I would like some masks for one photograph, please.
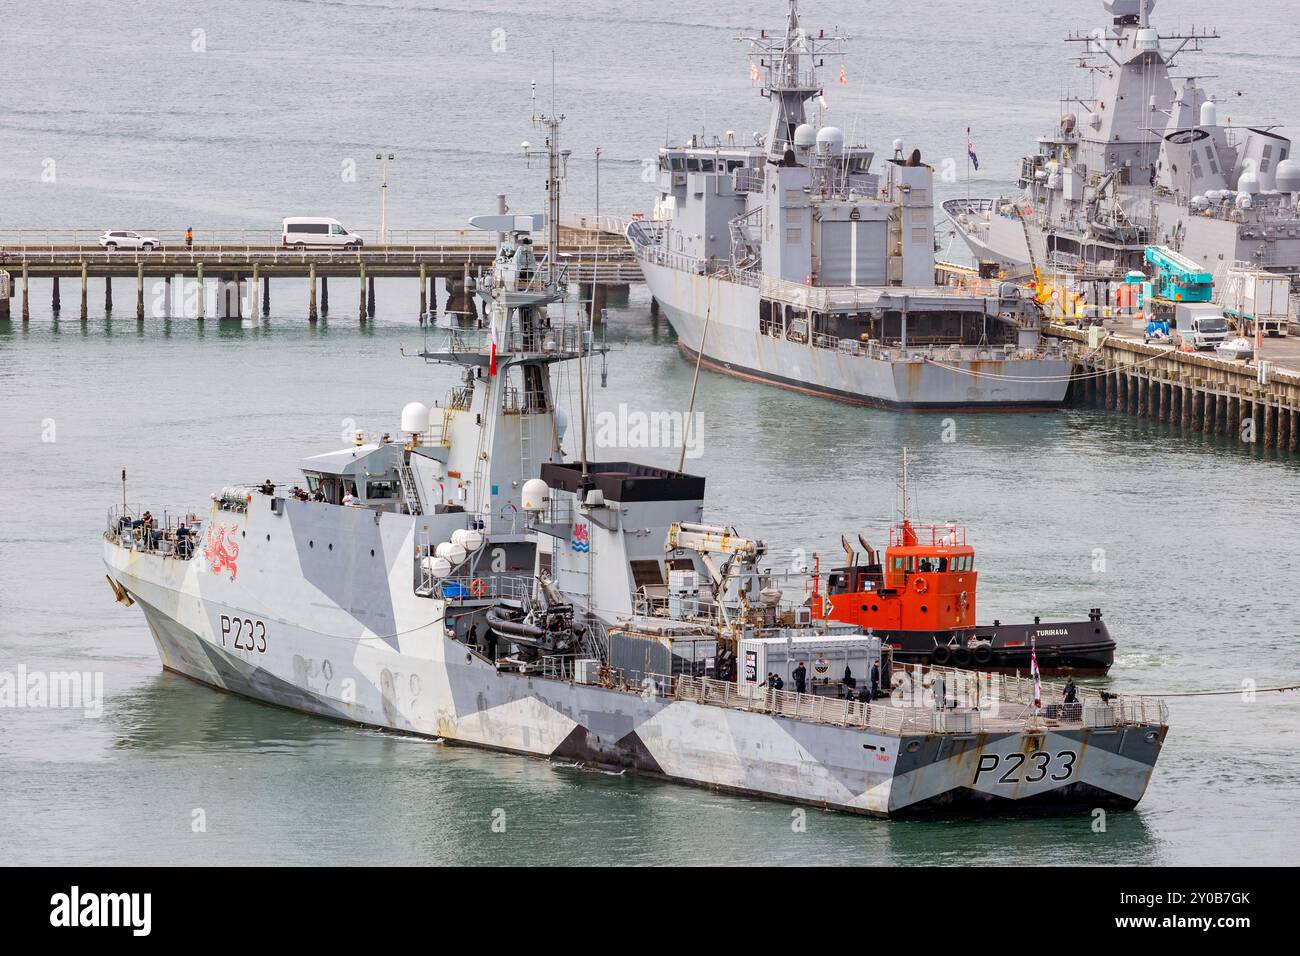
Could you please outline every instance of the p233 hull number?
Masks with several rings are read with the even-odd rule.
[[[1015,785],[1022,783],[1037,783],[1047,779],[1057,782],[1067,781],[1074,776],[1078,753],[1070,750],[1062,750],[1054,754],[1047,751],[1034,751],[1028,754],[1017,752],[1005,754],[987,753],[980,756],[974,781],[977,786],[983,778],[988,783],[991,776],[997,784]]]
[[[265,653],[267,645],[266,638],[267,629],[265,624],[260,620],[235,616],[220,615],[220,633],[223,647],[229,646],[239,650]]]

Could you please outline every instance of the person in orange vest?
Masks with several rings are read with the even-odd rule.
[[[185,244],[187,248],[192,248],[193,240],[193,234],[192,227],[187,227],[185,235]]]

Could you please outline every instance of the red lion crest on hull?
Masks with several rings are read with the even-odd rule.
[[[231,582],[235,581],[237,573],[237,560],[239,553],[239,545],[232,539],[226,540],[226,527],[222,525],[216,529],[215,536],[213,529],[209,527],[203,554],[213,574],[220,574],[224,569],[229,571]]]

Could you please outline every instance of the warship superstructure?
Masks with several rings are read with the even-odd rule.
[[[1088,78],[1089,92],[1067,100],[1056,129],[1038,139],[1038,151],[1023,158],[1018,183],[1022,194],[1008,198],[953,199],[942,204],[945,213],[977,258],[997,263],[1009,271],[1065,274],[1087,281],[1119,281],[1131,270],[1144,270],[1144,251],[1152,245],[1167,246],[1206,268],[1220,282],[1232,268],[1263,269],[1294,275],[1300,272],[1300,164],[1290,157],[1292,142],[1270,125],[1242,126],[1226,114],[1227,104],[1210,96],[1195,75],[1175,77],[1171,72],[1179,58],[1220,35],[1209,29],[1161,32],[1150,18],[1156,0],[1103,0],[1110,22],[1105,28],[1067,37],[1081,49],[1076,63]]]
[[[772,102],[767,134],[755,134],[753,144],[738,143],[734,132],[708,140],[701,134],[659,151],[659,197],[652,218],[631,221],[627,232],[652,295],[673,326],[682,352],[717,371],[850,402],[904,409],[1049,408],[1062,403],[1072,367],[1062,348],[1040,338],[1040,307],[1011,285],[988,279],[940,287],[935,282],[933,172],[915,149],[905,154],[900,140],[877,170],[875,151],[848,143],[842,130],[808,114],[806,104],[824,98],[819,69],[845,38],[804,30],[793,0],[784,30],[751,37],[753,74],[763,74],[761,93]]]
[[[399,433],[303,460],[305,487],[229,486],[216,493],[206,513],[112,508],[102,544],[109,584],[120,603],[141,608],[165,669],[226,691],[315,715],[464,744],[885,817],[917,815],[969,804],[1073,810],[1133,807],[1143,795],[1168,730],[1162,703],[1085,691],[1076,702],[1024,679],[981,684],[976,675],[936,668],[925,674],[894,668],[881,640],[851,625],[813,620],[802,587],[782,589],[762,563],[763,543],[703,522],[704,478],[630,462],[593,462],[586,455],[585,414],[577,460],[567,458],[552,372],[591,355],[589,318],[565,315],[563,274],[556,261],[558,122],[548,121],[550,207],[548,260],[537,262],[530,237],[543,220],[500,213],[471,221],[502,236],[492,274],[479,283],[487,327],[445,329],[445,345],[421,351],[426,360],[456,366],[462,377],[443,403],[406,405]],[[812,676],[802,685],[794,666],[798,654],[808,654]],[[852,667],[874,692],[853,695]]]

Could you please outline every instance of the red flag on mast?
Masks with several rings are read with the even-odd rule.
[[[496,328],[495,317],[490,319],[491,339],[491,343],[489,369],[489,377],[495,376],[497,372],[497,332]]]

